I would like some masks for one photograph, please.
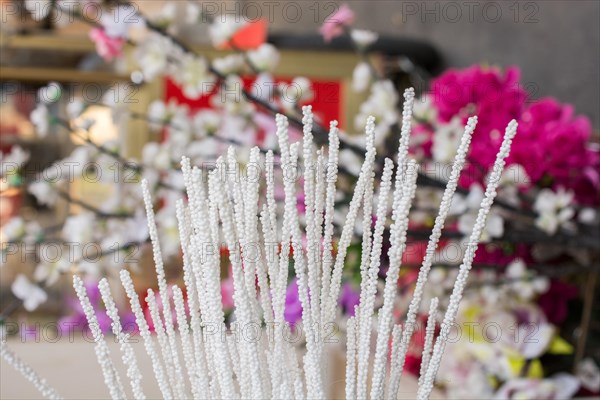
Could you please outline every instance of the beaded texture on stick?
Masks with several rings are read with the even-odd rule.
[[[323,325],[338,319],[337,304],[347,251],[352,241],[356,219],[362,206],[365,250],[362,259],[360,304],[348,323],[346,393],[348,397],[367,398],[371,375],[371,398],[382,398],[395,398],[407,349],[425,283],[477,119],[469,119],[453,165],[451,174],[430,239],[404,329],[394,323],[391,314],[400,262],[406,241],[410,206],[416,189],[417,164],[409,160],[408,149],[414,91],[406,90],[397,163],[385,159],[381,180],[375,179],[374,117],[368,118],[365,133],[366,153],[339,239],[334,241],[334,220],[339,140],[336,122],[331,123],[328,152],[313,149],[311,108],[304,108],[303,144],[289,142],[287,119],[279,114],[276,118],[284,196],[283,215],[279,217],[275,197],[275,155],[270,151],[266,156],[266,186],[245,176],[223,174],[217,169],[206,174],[183,158],[182,167],[188,202],[179,201],[176,208],[183,258],[183,277],[186,293],[176,286],[169,292],[154,217],[153,205],[146,181],[142,185],[158,282],[158,296],[149,290],[147,300],[157,336],[158,350],[150,333],[129,273],[122,270],[121,279],[153,367],[154,376],[164,398],[326,398],[329,385],[324,359]],[[496,187],[517,125],[511,121],[496,161],[442,326],[442,334],[453,322],[485,219],[495,196]],[[220,287],[220,266],[219,241],[225,239],[234,281],[235,324],[227,328],[241,332],[251,326],[273,323],[273,335],[264,335],[261,340],[236,340],[226,334]],[[287,328],[284,317],[288,269],[292,260],[302,309],[302,331],[306,336],[306,350],[303,354],[283,335]],[[437,300],[432,301],[427,329],[423,369],[425,373],[420,382],[418,396],[422,400],[430,395],[444,347],[444,335],[433,341]],[[384,231],[388,219],[390,198],[392,223],[390,230],[391,247],[387,255],[390,261],[378,323],[375,359],[370,369],[371,331]],[[96,332],[98,357],[112,398],[124,398],[124,392],[101,335]],[[142,398],[141,380],[129,347],[120,343],[134,395]],[[100,285],[116,336],[121,335],[119,322],[107,284],[104,280]],[[91,325],[96,320],[80,279],[75,276],[74,285]],[[297,175],[298,167],[304,167],[304,218],[298,213]],[[233,149],[216,164],[240,169]],[[378,190],[377,218],[373,231],[370,226],[373,195]],[[248,246],[256,244],[266,260],[251,260]],[[260,152],[255,148],[250,151],[250,165],[262,165]],[[391,362],[387,374],[388,342],[391,336]],[[319,169],[326,159],[328,163],[327,174]],[[334,259],[332,255],[335,241],[338,249]],[[176,317],[178,333],[173,325],[173,313]],[[53,393],[35,381],[47,394]],[[308,237],[308,245],[303,244],[303,236]]]

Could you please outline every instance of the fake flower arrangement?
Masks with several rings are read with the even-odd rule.
[[[106,94],[101,105],[111,108],[115,121],[142,119],[165,139],[145,144],[140,161],[124,158],[118,142],[96,143],[87,134],[94,122],[79,118],[90,105],[77,98],[68,105],[64,116],[49,111],[61,95],[61,86],[53,83],[39,91],[39,104],[31,116],[40,136],[57,126],[67,130],[84,142],[67,158],[56,163],[32,182],[21,183],[14,165],[22,165],[27,156],[17,149],[2,161],[3,184],[24,185],[39,203],[52,207],[61,199],[77,204],[85,211],[68,217],[62,227],[45,227],[17,216],[2,227],[3,259],[22,243],[36,244],[41,255],[48,240],[94,244],[94,255],[84,254],[82,245],[62,252],[64,257],[51,260],[41,256],[32,280],[21,274],[11,286],[17,302],[0,312],[3,320],[21,304],[30,312],[43,305],[58,278],[73,269],[91,277],[116,276],[123,267],[135,269],[130,254],[149,243],[150,235],[142,209],[143,199],[138,188],[140,178],[146,179],[151,196],[160,206],[154,218],[165,262],[178,259],[181,251],[176,204],[186,189],[178,164],[183,155],[196,164],[213,160],[234,144],[241,160],[249,160],[249,149],[257,144],[264,153],[277,147],[276,125],[268,114],[281,113],[289,117],[291,139],[302,138],[300,108],[314,97],[310,80],[298,76],[289,83],[276,83],[272,73],[280,57],[276,48],[267,42],[249,51],[235,47],[245,23],[238,18],[205,18],[193,2],[185,3],[187,20],[176,20],[172,3],[158,16],[145,16],[124,1],[117,6],[106,4],[104,17],[89,33],[100,55],[107,60],[123,60],[125,46],[132,46],[138,66],[131,79],[137,84],[168,76],[192,99],[203,95],[206,84],[218,87],[209,108],[192,114],[186,106],[157,99],[144,115],[130,113],[123,98],[129,94],[125,86]],[[464,302],[479,307],[476,312],[464,305],[459,309],[458,320],[469,323],[482,314],[516,318],[517,329],[531,320],[520,320],[522,306],[531,311],[536,321],[552,326],[539,349],[525,356],[521,347],[503,348],[485,341],[475,350],[461,342],[447,346],[449,351],[469,354],[469,362],[448,367],[446,373],[463,371],[470,380],[483,364],[487,383],[477,394],[484,397],[514,386],[515,393],[543,383],[543,366],[534,361],[560,341],[556,314],[549,312],[548,292],[560,286],[557,298],[567,299],[572,289],[559,281],[561,271],[571,272],[587,268],[597,260],[599,160],[598,150],[589,143],[591,128],[586,118],[575,116],[572,108],[552,99],[532,100],[522,88],[517,68],[474,66],[462,71],[450,70],[431,82],[430,87],[416,102],[409,151],[422,165],[418,176],[423,182],[416,191],[398,285],[402,294],[412,293],[427,246],[426,240],[435,223],[431,210],[439,208],[449,169],[469,116],[479,116],[457,192],[448,211],[448,221],[433,260],[435,275],[452,276],[468,248],[465,242],[475,223],[479,205],[485,196],[484,185],[502,138],[503,128],[514,118],[520,126],[498,188],[498,198],[487,219],[468,285],[474,287]],[[354,130],[361,131],[370,116],[375,116],[373,145],[382,157],[392,157],[384,143],[400,136],[399,90],[368,62],[367,52],[378,36],[374,32],[353,28],[354,13],[345,5],[323,23],[321,31],[326,41],[340,35],[349,35],[362,59],[354,71],[353,90],[369,93],[354,121]],[[367,254],[356,241],[348,247],[340,304],[347,315],[353,315],[361,293],[359,279]],[[114,187],[109,199],[97,207],[75,198],[65,189],[70,181],[84,177],[92,163],[105,172],[103,184]],[[339,173],[342,188],[356,184],[365,147],[362,140],[340,130]],[[207,23],[214,47],[234,49],[233,53],[211,61],[177,39],[179,25]],[[300,282],[289,280],[284,317],[290,324],[302,320]],[[233,311],[233,275],[224,277],[221,290],[226,315]],[[48,16],[61,2],[25,1],[36,17]],[[481,285],[479,281],[516,281],[519,293],[531,293],[515,303],[501,284]],[[385,273],[395,265],[382,260],[374,306],[382,307]],[[336,233],[341,229],[351,205],[346,201],[336,206],[332,217]],[[480,357],[479,349],[508,357],[503,371],[489,369],[490,358]],[[255,77],[254,87],[271,88],[270,92],[245,89],[240,76],[252,73]],[[328,132],[315,120],[313,129],[316,143],[326,144]],[[409,305],[402,295],[394,301],[394,315],[405,315]],[[364,236],[367,216],[355,229],[356,237]],[[439,374],[437,382],[451,392],[461,389],[447,384]],[[498,302],[476,303],[493,291]],[[68,8],[75,18],[86,20],[77,8]],[[424,319],[429,308],[427,304],[416,312]],[[444,310],[446,292],[436,294]],[[527,371],[514,372],[522,362],[530,366]],[[390,246],[386,228],[383,249]],[[285,193],[275,192],[275,199],[283,200]],[[407,355],[406,365],[410,370],[412,354]],[[306,200],[298,195],[299,209]],[[570,346],[559,346],[561,352],[567,352]],[[552,309],[567,307],[563,301]],[[285,95],[293,88],[296,96]]]
[[[265,165],[265,187],[261,188],[262,173],[239,177],[240,167],[233,148],[217,160],[216,168],[207,174],[184,157],[181,162],[188,204],[179,199],[176,209],[184,263],[184,278],[191,326],[186,315],[182,290],[176,285],[169,296],[153,205],[147,181],[141,183],[163,310],[159,312],[154,291],[150,288],[146,298],[157,335],[158,351],[152,338],[129,272],[122,269],[120,276],[153,367],[154,376],[164,398],[239,398],[326,398],[325,388],[329,386],[322,360],[327,329],[336,319],[336,309],[346,254],[361,205],[363,212],[363,229],[360,302],[347,326],[345,398],[397,398],[403,368],[432,263],[478,118],[469,118],[456,155],[404,325],[394,324],[392,316],[401,257],[406,247],[409,212],[416,191],[417,163],[407,157],[415,92],[409,88],[405,93],[402,127],[396,163],[386,157],[377,197],[374,192],[377,153],[374,146],[375,119],[371,116],[366,123],[366,154],[335,255],[333,251],[333,215],[335,207],[339,143],[337,122],[331,122],[327,159],[322,149],[315,152],[313,137],[313,117],[310,105],[303,107],[302,165],[304,189],[304,229],[299,222],[296,191],[298,176],[286,174],[290,166],[296,172],[299,164],[300,142],[290,143],[287,118],[277,114],[277,132],[285,198],[282,217],[278,217],[275,198],[273,152],[269,151],[263,161],[258,147],[252,148],[246,168]],[[496,192],[518,125],[513,119],[508,125],[496,158],[462,263],[437,337],[435,333],[438,298],[431,302],[417,399],[429,399],[451,328],[454,322],[483,228]],[[226,241],[233,273],[236,322],[245,328],[254,323],[261,332],[263,323],[275,327],[274,340],[228,339],[220,335],[206,337],[210,324],[223,330],[224,318],[220,293],[220,253],[215,251],[222,239]],[[113,363],[94,308],[81,278],[74,273],[73,285],[94,336],[96,354],[112,399],[126,398],[126,393]],[[114,334],[118,338],[134,399],[145,398],[140,371],[127,334],[123,330],[107,279],[103,279],[98,285]],[[296,348],[283,337],[285,290],[290,260],[293,264],[302,306],[302,324],[306,337],[306,350],[299,360]],[[390,202],[392,224],[390,228],[391,245],[386,254],[391,268],[387,270],[383,304],[377,317],[377,341],[371,370],[369,366],[377,278],[381,261],[383,237]],[[0,355],[49,398],[60,398],[56,391],[16,357],[2,341]],[[175,305],[178,336],[171,314],[171,297]],[[372,227],[371,210],[376,197],[376,226]],[[302,232],[308,241],[303,245]]]

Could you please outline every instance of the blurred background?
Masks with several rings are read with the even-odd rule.
[[[232,145],[243,158],[254,145],[265,151],[276,148],[274,113],[285,113],[291,120],[293,140],[301,139],[301,106],[311,104],[316,116],[315,141],[326,146],[329,121],[337,120],[342,131],[336,224],[342,225],[363,158],[365,117],[375,115],[377,153],[391,157],[399,139],[403,90],[413,86],[417,94],[409,153],[420,163],[419,189],[412,208],[409,244],[403,257],[394,314],[398,323],[403,320],[464,124],[470,115],[480,116],[469,155],[436,257],[425,299],[438,296],[445,308],[488,175],[508,120],[517,119],[519,128],[495,204],[479,247],[467,293],[461,308],[456,342],[449,345],[436,383],[441,398],[564,398],[600,395],[600,325],[597,284],[600,261],[600,132],[600,3],[596,1],[300,1],[1,1],[0,45],[0,226],[2,249],[0,267],[0,328],[4,339],[67,396],[107,397],[100,385],[83,394],[65,377],[79,365],[66,346],[89,330],[70,284],[72,272],[82,275],[91,292],[100,278],[108,277],[125,321],[133,322],[117,278],[122,268],[132,271],[139,294],[157,286],[139,184],[141,177],[150,181],[169,283],[182,283],[181,256],[174,202],[184,194],[179,164],[182,154],[207,169]],[[362,231],[357,227],[344,269],[340,322],[352,314],[358,299]],[[231,270],[223,250],[221,294],[228,321],[234,321]],[[36,392],[17,384],[3,363],[1,398],[31,398]],[[290,274],[286,303],[286,320],[293,324],[301,318],[296,284]],[[418,378],[423,338],[417,334],[411,345],[415,353],[404,368]],[[110,325],[97,292],[93,298],[104,332],[110,333]],[[383,259],[379,278],[382,286],[387,268]],[[343,370],[344,362],[337,354],[330,359]],[[89,368],[97,368],[90,352]]]

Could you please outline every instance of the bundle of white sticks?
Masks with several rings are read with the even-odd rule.
[[[397,398],[400,380],[428,275],[477,120],[475,116],[468,120],[451,170],[404,324],[395,325],[392,313],[402,255],[406,245],[409,211],[416,188],[417,164],[407,156],[415,91],[409,89],[405,91],[401,133],[396,163],[386,158],[377,196],[376,221],[372,227],[375,173],[374,118],[369,118],[366,125],[366,154],[335,252],[333,242],[339,140],[336,121],[331,123],[327,153],[315,150],[312,133],[313,116],[310,107],[303,107],[303,143],[288,143],[288,120],[279,114],[276,119],[285,200],[283,210],[279,210],[275,197],[274,155],[269,151],[263,161],[258,148],[252,148],[245,170],[260,171],[264,165],[266,178],[261,186],[262,174],[240,174],[233,148],[217,162],[218,167],[206,173],[183,158],[182,169],[187,195],[187,204],[181,199],[177,206],[186,298],[178,286],[167,286],[152,204],[146,181],[142,183],[159,289],[157,295],[149,289],[146,297],[156,335],[151,334],[129,272],[123,270],[120,275],[162,395],[165,399],[276,398],[305,399],[325,398],[329,387],[323,361],[325,340],[331,324],[339,318],[336,309],[347,250],[350,245],[359,211],[362,205],[362,245],[360,303],[347,323],[347,356],[345,389],[347,398]],[[508,126],[488,181],[487,188],[437,338],[435,334],[438,299],[431,301],[426,331],[417,398],[426,400],[431,393],[449,330],[454,321],[483,227],[492,204],[517,125],[513,120]],[[96,340],[96,354],[112,399],[127,398],[127,393],[113,362],[81,279],[74,275],[74,286]],[[140,371],[127,335],[122,329],[108,283],[104,278],[99,286],[114,333],[119,342],[133,398],[145,399]],[[255,333],[250,336],[211,334],[225,324],[220,288],[220,253],[214,250],[223,239],[228,247],[234,285],[235,323],[246,332],[252,326]],[[286,340],[284,311],[289,262],[293,262],[302,308],[302,330],[306,337],[305,351]],[[389,265],[383,295],[383,304],[374,320],[377,279],[380,266],[383,238],[391,202]],[[4,357],[34,383],[44,395],[56,399],[57,393],[4,347]],[[300,151],[302,158],[305,215],[302,222],[298,213],[296,185]],[[372,358],[371,336],[374,323],[378,334]],[[270,328],[272,335],[257,335],[255,331]]]

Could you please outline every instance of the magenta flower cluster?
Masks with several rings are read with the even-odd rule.
[[[533,185],[556,188],[561,187],[575,191],[578,202],[588,204],[598,203],[600,157],[598,151],[591,148],[589,142],[592,132],[591,124],[585,116],[575,116],[573,106],[561,104],[553,98],[531,99],[520,80],[520,70],[515,66],[503,69],[476,65],[462,70],[450,69],[431,83],[431,101],[437,112],[437,118],[443,123],[459,116],[464,122],[470,115],[478,115],[479,122],[473,137],[469,158],[470,164],[460,184],[467,186],[476,181],[481,182],[485,177],[482,171],[487,171],[494,161],[495,154],[503,136],[502,131],[511,119],[517,119],[519,123],[518,133],[513,144],[508,164],[522,164]]]

